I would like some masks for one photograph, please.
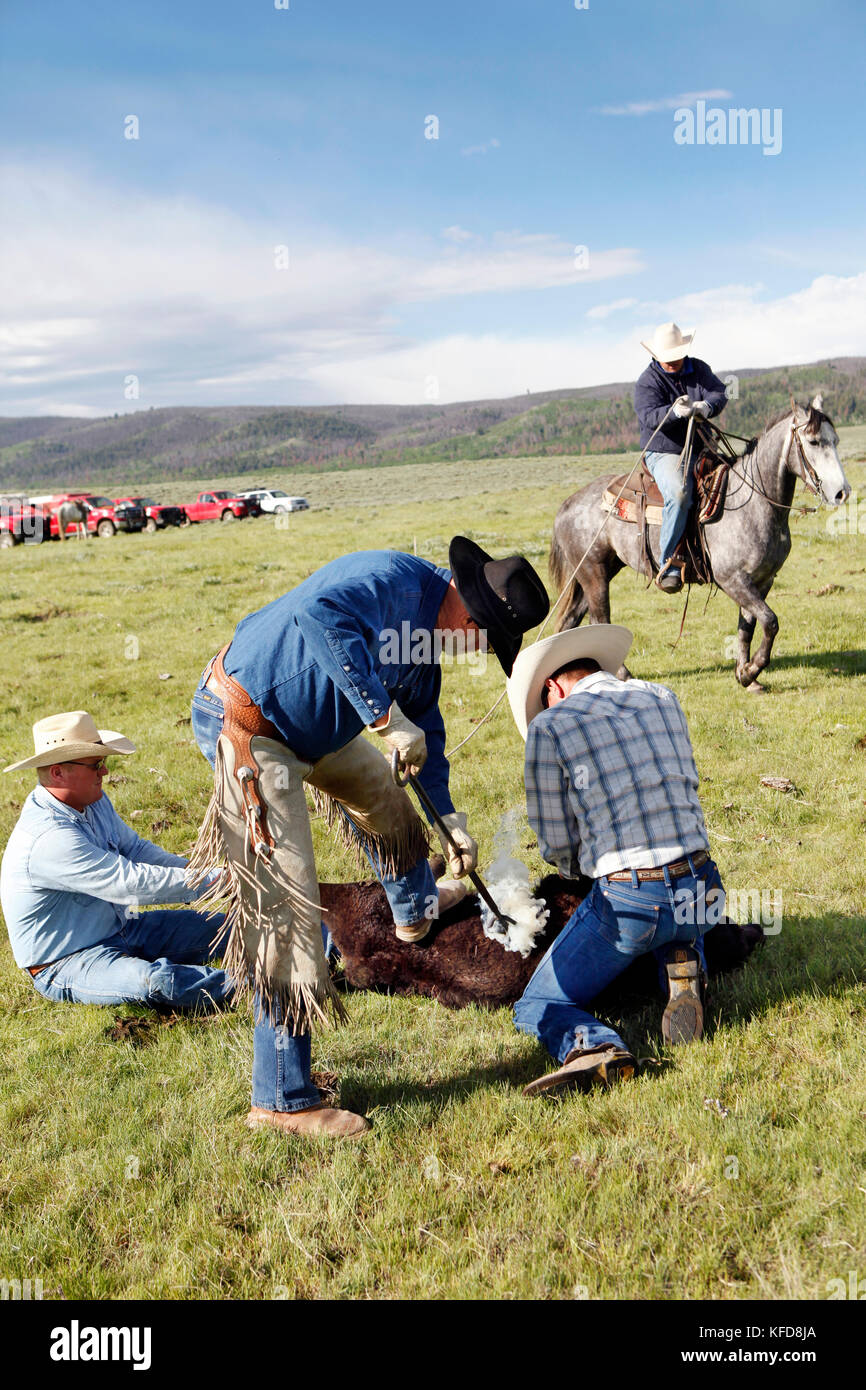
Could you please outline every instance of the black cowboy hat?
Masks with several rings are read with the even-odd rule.
[[[470,617],[487,635],[488,641],[506,674],[510,675],[525,633],[543,621],[549,610],[549,600],[543,583],[531,564],[522,556],[516,554],[497,561],[467,537],[457,536],[452,539],[449,550],[449,563],[458,593]]]

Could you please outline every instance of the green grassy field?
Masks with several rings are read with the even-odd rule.
[[[604,1095],[525,1101],[519,1087],[548,1064],[542,1051],[513,1029],[509,1013],[449,1012],[426,1000],[352,994],[350,1025],[314,1041],[314,1067],[340,1074],[342,1102],[370,1114],[375,1129],[360,1143],[333,1148],[244,1129],[253,1039],[247,1014],[150,1027],[138,1045],[109,1037],[116,1010],[46,1004],[0,947],[0,1278],[42,1279],[45,1298],[441,1298],[826,1298],[828,1281],[866,1270],[866,1018],[863,837],[866,824],[866,524],[833,534],[823,513],[796,519],[793,552],[771,595],[782,624],[763,698],[741,692],[731,673],[736,611],[728,599],[693,594],[684,635],[674,650],[682,606],[625,573],[613,585],[613,617],[636,631],[631,671],[672,685],[689,714],[713,850],[728,887],[782,895],[782,925],[742,972],[716,984],[709,1037],[691,1049],[665,1051],[660,1042],[660,1005],[621,1018],[625,1038],[640,1056],[667,1057],[671,1065]],[[445,562],[450,535],[463,531],[496,552],[523,550],[543,571],[554,512],[568,491],[618,462],[610,457],[443,465],[291,479],[314,505],[279,530],[271,520],[2,552],[2,765],[30,751],[30,723],[47,712],[82,707],[138,742],[138,756],[118,762],[108,793],[139,832],[184,853],[207,803],[209,769],[192,742],[188,704],[201,668],[241,618],[344,550],[392,545]],[[483,870],[502,812],[522,804],[522,745],[504,708],[452,761],[453,796],[480,840]],[[446,669],[443,704],[450,745],[463,738],[502,688],[494,662],[484,675]],[[5,843],[33,778],[13,773],[0,783],[0,842]],[[352,878],[354,864],[314,826],[321,879]],[[865,429],[844,432],[851,484],[866,494]],[[761,787],[762,775],[789,777],[793,793]],[[524,849],[533,873],[543,869],[535,849]]]

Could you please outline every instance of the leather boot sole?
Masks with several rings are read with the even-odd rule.
[[[684,1045],[700,1039],[703,1035],[704,1021],[704,989],[700,959],[696,951],[690,947],[676,946],[669,951],[665,964],[669,995],[662,1019],[662,1031],[665,1041],[673,1045]]]
[[[608,1087],[618,1081],[630,1079],[634,1075],[637,1065],[633,1055],[622,1049],[609,1046],[587,1051],[567,1062],[558,1070],[544,1075],[527,1085],[523,1090],[523,1094],[529,1096],[539,1094],[549,1090],[575,1088],[586,1092],[594,1086]]]

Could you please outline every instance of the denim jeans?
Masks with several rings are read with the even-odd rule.
[[[252,1104],[269,1110],[292,1111],[304,1109],[319,1102],[319,1093],[310,1079],[310,1034],[291,1035],[279,1021],[270,1021],[260,1009],[257,998],[252,1085]],[[408,924],[422,917],[428,903],[436,899],[435,883],[426,857],[401,877],[381,874],[377,857],[368,852],[368,858],[387,895],[395,921],[399,924]],[[220,699],[200,683],[192,702],[192,726],[199,747],[212,766],[215,761],[216,748],[223,721],[223,705]],[[336,950],[323,922],[322,930],[326,956],[331,956]],[[346,816],[349,825],[354,830],[351,820]]]
[[[206,962],[221,955],[226,945],[224,938],[211,945],[221,926],[221,918],[187,909],[147,911],[127,918],[116,934],[98,944],[63,957],[39,972],[32,980],[37,991],[51,1001],[107,1005],[129,1003],[190,1008],[218,1004],[232,996],[235,987],[223,970],[209,967]]]
[[[673,553],[684,531],[694,495],[694,482],[693,471],[690,462],[684,479],[681,472],[680,456],[672,453],[650,451],[645,454],[646,464],[661,492],[664,500],[660,540],[659,569],[663,568]]]
[[[534,1035],[560,1063],[575,1048],[584,1049],[604,1044],[625,1045],[615,1030],[588,1013],[586,1006],[638,956],[653,951],[659,964],[660,983],[667,982],[663,966],[665,948],[675,942],[695,946],[705,969],[702,937],[720,917],[724,902],[706,903],[711,890],[723,888],[715,863],[708,859],[695,873],[662,881],[616,881],[603,877],[595,880],[592,889],[548,950],[513,1011],[517,1029]]]

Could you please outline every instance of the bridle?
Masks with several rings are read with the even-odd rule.
[[[816,471],[807,456],[800,436],[800,432],[808,422],[808,418],[799,426],[796,422],[796,406],[792,398],[792,418],[790,430],[779,462],[784,469],[787,465],[792,443],[796,442],[802,469],[801,477],[808,490],[816,496],[821,497],[821,483]]]
[[[802,470],[799,475],[808,491],[822,500],[821,484],[817,472],[806,454],[800,432],[808,424],[808,417],[799,426],[796,421],[796,405],[792,398],[792,419],[780,458],[780,468],[787,468],[792,443],[796,443]],[[755,473],[763,481],[757,459],[758,439],[748,441],[748,448],[738,458],[743,465],[743,471],[739,475],[744,483],[748,481],[753,489],[774,507],[787,512],[796,511],[803,513],[807,510],[794,504],[781,503],[772,498],[756,480]],[[731,471],[737,475],[738,471],[732,462]],[[740,438],[732,435],[728,438]]]

